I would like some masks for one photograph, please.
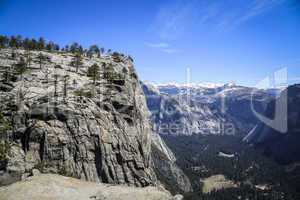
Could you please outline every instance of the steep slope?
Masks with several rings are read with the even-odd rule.
[[[57,173],[90,181],[145,186],[156,183],[156,177],[151,166],[151,126],[148,119],[148,112],[144,96],[130,58],[119,55],[88,58],[84,56],[80,59],[73,54],[62,52],[51,53],[45,52],[16,50],[12,58],[12,49],[1,49],[0,55],[2,78],[0,85],[2,127],[9,127],[7,132],[1,134],[1,149],[3,149],[1,159],[1,185],[20,179],[23,174],[29,173],[32,169],[37,168],[44,172]],[[98,64],[101,77],[87,78],[88,68],[94,64]],[[5,143],[3,139],[10,141]],[[43,59],[39,58],[42,53]]]
[[[154,134],[152,138],[153,139],[152,148],[152,157],[154,164],[154,169],[157,175],[158,180],[171,192],[175,194],[182,193],[190,192],[193,190],[189,179],[185,174],[178,166],[177,163],[176,165],[177,160],[173,153],[158,134]]]

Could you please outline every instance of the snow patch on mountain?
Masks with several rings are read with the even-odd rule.
[[[226,84],[220,83],[203,82],[197,83],[179,83],[175,82],[163,83],[152,83],[148,82],[147,84],[150,84],[158,88],[164,87],[168,87],[185,88],[216,88],[224,86]]]

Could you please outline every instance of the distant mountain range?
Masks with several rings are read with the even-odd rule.
[[[161,134],[183,135],[202,134],[237,134],[245,135],[259,122],[251,109],[251,101],[256,112],[263,113],[269,101],[277,96],[277,90],[259,90],[255,88],[239,86],[232,83],[226,84],[175,84],[177,83],[153,85],[155,84],[144,83],[142,86],[147,99],[148,107],[152,114],[151,116],[156,128],[156,131]]]
[[[208,86],[197,84],[167,84],[155,85],[147,83],[142,85],[147,101],[148,108],[151,112],[151,118],[155,126],[156,131],[160,134],[175,135],[188,135],[199,134],[208,135],[212,134],[216,135],[233,134],[244,137],[244,141],[262,147],[265,154],[273,157],[279,162],[283,164],[288,164],[300,161],[300,152],[298,145],[300,138],[299,132],[300,128],[300,85],[294,85],[284,89],[273,89],[264,90],[232,84],[208,84]],[[283,102],[283,98],[287,98],[287,119],[283,119],[284,116],[276,120],[282,121],[287,120],[288,128],[287,133],[283,133],[261,122],[253,111],[252,108],[259,114],[271,119],[276,115],[281,115],[284,113],[275,113],[275,106],[278,101]],[[230,131],[234,128],[234,132]]]

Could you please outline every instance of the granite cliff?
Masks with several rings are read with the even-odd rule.
[[[45,173],[57,173],[90,181],[141,186],[152,185],[156,183],[156,177],[151,166],[151,125],[148,119],[148,113],[143,92],[140,86],[131,58],[118,54],[89,58],[85,56],[78,57],[73,54],[64,52],[28,51],[22,50],[2,49],[0,53],[0,59],[2,75],[0,87],[1,113],[2,126],[1,141],[2,154],[1,159],[1,185],[19,180],[36,168]]]

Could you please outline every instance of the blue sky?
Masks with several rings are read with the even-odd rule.
[[[298,0],[108,0],[23,0],[0,0],[0,34],[11,35],[21,34],[26,37],[37,37],[42,36],[63,45],[76,41],[86,46],[95,43],[102,47],[115,50],[132,55],[141,79],[159,83],[175,81],[180,82],[185,82],[186,74],[186,67],[190,68],[192,82],[219,82],[224,83],[233,81],[243,85],[253,85],[268,75],[283,67],[288,67],[289,77],[293,80],[300,76],[300,4]]]

